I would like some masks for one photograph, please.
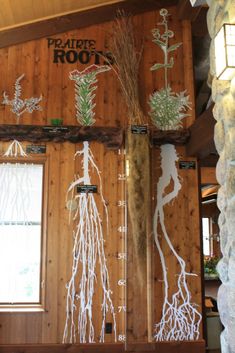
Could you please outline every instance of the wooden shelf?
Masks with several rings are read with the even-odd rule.
[[[95,141],[106,144],[104,145],[110,149],[119,149],[123,142],[124,132],[123,128],[117,127],[82,126],[72,126],[68,125],[56,126],[46,125],[48,126],[34,125],[12,125],[2,124],[0,127],[0,141],[9,141],[15,139],[19,141],[27,141],[35,143],[46,142],[57,142],[59,143],[69,141],[67,142],[76,143],[84,141]],[[184,145],[190,140],[190,131],[187,129],[162,131],[157,129],[151,130],[150,128],[150,138],[153,146],[158,146],[169,143],[176,145]]]
[[[43,142],[66,142],[77,143],[83,141],[97,141],[105,144],[106,147],[110,149],[119,149],[123,142],[123,129],[118,127],[108,127],[86,126],[88,127],[80,126],[56,126],[22,125],[0,125],[0,141],[9,141],[15,139],[19,141],[27,141],[36,143]]]
[[[112,149],[118,149],[122,145],[124,132],[122,128],[118,127],[79,126],[53,126],[49,125],[45,126],[37,125],[12,125],[2,124],[0,127],[0,141],[9,141],[15,139],[19,141],[27,141],[36,143],[43,142],[66,142],[77,143],[83,141],[97,141],[105,144],[106,147]],[[150,130],[150,136],[153,146],[159,146],[163,144],[170,143],[177,145],[183,145],[187,143],[190,137],[190,133],[188,129],[163,131],[154,129],[156,130]]]
[[[154,129],[156,130],[152,130],[151,134],[151,138],[153,146],[159,146],[163,144],[168,144],[180,145],[184,145],[189,141],[190,135],[190,131],[187,129],[174,130],[170,130],[164,131]]]

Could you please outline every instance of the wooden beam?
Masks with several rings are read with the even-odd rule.
[[[207,17],[208,7],[201,7],[199,15],[196,17],[192,24],[192,32],[193,36],[202,37],[204,37],[207,33],[208,35],[207,21]]]
[[[177,15],[178,19],[183,20],[189,20],[193,22],[198,16],[201,10],[201,7],[199,7],[193,8],[189,0],[180,0],[177,7]]]
[[[90,9],[53,18],[36,22],[18,27],[7,29],[0,32],[0,48],[9,46],[32,40],[54,35],[72,30],[86,27],[104,22],[113,20],[115,17],[118,9],[122,9],[126,12],[134,15],[140,13],[158,9],[158,8],[165,7],[177,4],[179,0],[146,0],[142,1],[136,0],[126,0],[128,1],[98,7]]]
[[[68,353],[125,353],[126,351],[131,352],[146,353],[152,352],[153,353],[205,353],[205,344],[204,340],[199,340],[197,341],[191,341],[169,342],[162,342],[145,344],[141,344],[129,345],[126,350],[124,344],[117,343],[113,344],[30,344],[26,345],[22,344],[10,345],[0,345],[0,352],[3,353]]]
[[[82,126],[49,126],[27,125],[0,125],[0,141],[9,141],[15,139],[19,141],[27,141],[36,143],[41,142],[46,142],[50,141],[55,142],[63,142],[68,141],[72,143],[77,143],[83,141],[97,141],[105,144],[107,148],[114,149],[118,149],[122,145],[123,139],[123,132],[122,128],[116,127],[100,127],[90,126],[86,127]]]
[[[126,344],[135,344],[147,342],[152,335],[152,330],[153,324],[151,319],[153,311],[148,300],[151,296],[151,276],[148,270],[150,270],[147,265],[151,253],[150,249],[151,229],[149,225],[151,221],[150,218],[150,161],[149,138],[147,134],[134,134],[129,129],[126,134],[126,165],[129,165],[129,171],[127,170],[126,184],[127,196],[127,224],[126,247],[127,251],[126,276],[127,280],[126,295]]]
[[[218,184],[218,182],[216,178],[215,172],[215,168],[211,167],[202,167],[200,168],[201,176],[201,184]]]
[[[192,6],[194,7],[203,5],[207,5],[207,4],[206,0],[190,0]]]
[[[187,156],[198,157],[196,158],[202,159],[208,156],[212,153],[216,153],[216,150],[214,142],[214,127],[216,122],[213,116],[212,111],[214,105],[212,104],[209,108],[198,117],[189,129],[190,131],[190,137],[189,141],[186,145],[186,152]]]
[[[190,131],[187,129],[181,129],[179,130],[166,130],[168,131],[154,130],[152,131],[151,136],[152,145],[156,146],[160,146],[160,145],[169,143],[177,145],[182,145],[186,144],[190,137]]]
[[[213,167],[215,168],[219,158],[219,155],[217,153],[213,153],[204,158],[200,160],[200,166],[203,167]]]

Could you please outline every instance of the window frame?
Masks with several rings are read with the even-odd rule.
[[[42,198],[41,221],[41,228],[40,257],[40,282],[39,291],[40,289],[39,298],[39,302],[35,303],[0,303],[0,312],[36,312],[45,311],[46,299],[46,271],[47,249],[47,220],[48,198],[48,189],[49,167],[49,162],[48,157],[45,153],[45,155],[34,155],[36,156],[29,155],[25,157],[0,157],[0,164],[6,163],[33,164],[39,164],[43,166],[42,181]]]

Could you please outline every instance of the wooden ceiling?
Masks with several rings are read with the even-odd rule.
[[[90,9],[106,5],[118,3],[120,4],[126,0],[0,0],[0,6],[1,10],[0,15],[0,29],[3,30],[20,26],[27,24],[52,18],[54,17],[63,16],[70,13],[79,12]]]
[[[190,1],[188,0],[0,0],[1,9],[0,16],[0,48],[52,35],[100,23],[114,19],[118,9],[122,9],[128,13],[135,14],[147,11],[155,10],[159,8],[177,4],[182,1]]]
[[[121,7],[130,6],[138,8],[143,7],[143,3],[148,6],[155,6],[156,8],[160,6],[166,6],[178,3],[179,5],[179,13],[184,12],[191,19],[196,16],[200,10],[200,7],[192,8],[190,0],[113,0],[0,0],[0,31],[25,25],[37,22],[67,15],[69,14],[81,12],[94,9],[101,7],[114,5]],[[200,0],[200,4],[203,2]]]

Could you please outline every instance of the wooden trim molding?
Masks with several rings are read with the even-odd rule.
[[[205,353],[205,340],[199,340],[197,341],[166,342],[151,343],[130,345],[128,345],[125,349],[125,345],[117,343],[113,344],[46,344],[31,344],[25,345],[21,344],[15,345],[0,345],[0,352],[3,353],[22,353],[20,352],[29,353],[111,353],[109,352],[116,353],[132,352],[145,353],[150,353],[148,352],[159,353]]]
[[[123,142],[123,129],[118,127],[114,127],[76,126],[50,126],[28,125],[0,125],[0,141],[8,141],[13,140],[34,142],[35,143],[52,141],[53,142],[67,142],[76,143],[84,141],[97,141],[105,144],[106,147],[110,149],[119,149]]]

